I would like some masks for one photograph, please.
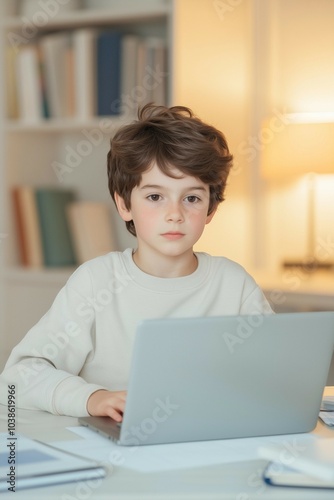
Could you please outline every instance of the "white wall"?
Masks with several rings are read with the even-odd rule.
[[[305,180],[265,184],[259,175],[260,150],[265,146],[265,133],[261,120],[270,117],[280,121],[280,114],[285,112],[334,110],[334,0],[244,0],[240,1],[218,0],[175,0],[176,12],[174,63],[175,61],[174,103],[188,105],[201,117],[221,129],[225,134],[235,158],[236,167],[230,178],[225,201],[216,217],[206,230],[196,248],[215,254],[222,254],[240,262],[247,267],[277,267],[285,257],[301,256],[305,246],[305,230],[307,222],[305,214]],[[318,238],[334,239],[334,203],[331,195],[334,191],[334,178],[328,176],[325,181],[318,180],[321,204],[316,208],[319,227]],[[323,190],[327,185],[327,195]]]
[[[330,0],[275,0],[272,15],[274,26],[271,35],[272,56],[268,62],[270,69],[269,96],[269,110],[275,108],[284,109],[287,113],[296,112],[323,112],[334,111],[334,31],[333,27],[334,13],[334,2]],[[276,266],[286,258],[305,258],[307,251],[307,179],[301,178],[268,184],[267,197],[266,232],[266,252],[270,257],[270,265]],[[330,176],[322,176],[317,179],[316,226],[316,239],[319,245],[323,241],[332,241],[332,248],[334,243],[334,175]],[[334,248],[330,257],[334,262]],[[319,161],[321,161],[321,151],[319,151]]]
[[[175,2],[176,8],[174,71],[175,76],[173,86],[174,103],[189,106],[199,117],[217,127],[225,134],[231,151],[235,156],[235,168],[232,172],[226,192],[226,198],[212,222],[195,248],[217,255],[222,254],[239,261],[246,265],[250,263],[249,255],[251,219],[249,169],[237,151],[238,144],[249,134],[251,78],[251,44],[247,43],[251,39],[250,2],[243,2],[236,8],[232,8],[226,12],[220,9],[220,4],[211,0],[180,0]]]

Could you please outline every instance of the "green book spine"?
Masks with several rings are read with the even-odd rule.
[[[51,189],[43,189],[36,189],[36,200],[38,209],[44,257],[44,263],[46,267],[55,267],[75,265],[76,261],[70,230],[67,219],[66,212],[66,207],[68,203],[74,201],[75,197],[74,192],[69,190]]]

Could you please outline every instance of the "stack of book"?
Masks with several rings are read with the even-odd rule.
[[[53,485],[76,482],[80,482],[89,484],[89,480],[98,485],[107,474],[107,468],[100,463],[85,458],[62,450],[45,443],[17,434],[15,436],[4,433],[0,433],[0,443],[1,447],[0,460],[0,492],[14,492],[30,488],[44,487]],[[52,496],[49,491],[41,496],[48,499]],[[63,495],[63,498],[71,498],[71,496]],[[40,495],[36,494],[35,498]]]
[[[334,489],[334,437],[326,438],[308,435],[306,439],[301,438],[300,443],[297,438],[290,439],[288,437],[283,445],[273,445],[263,446],[259,448],[259,456],[270,461],[263,473],[263,480],[268,484],[273,486],[318,488],[327,489]]]
[[[139,107],[148,102],[159,104],[166,104],[166,46],[163,39],[156,37],[142,37],[117,31],[98,31],[92,28],[83,28],[73,31],[63,31],[47,34],[20,48],[7,46],[7,69],[6,73],[8,102],[8,118],[19,119],[26,123],[35,123],[48,118],[57,118],[88,119],[95,116],[116,115],[134,115]]]
[[[116,249],[109,206],[105,203],[79,201],[75,200],[75,192],[70,190],[51,188],[35,188],[28,186],[16,186],[12,191],[17,231],[17,237],[21,263],[23,266],[39,268],[44,267],[52,267],[75,266],[100,255],[107,253]]]

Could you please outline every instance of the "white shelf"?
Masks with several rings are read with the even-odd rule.
[[[27,284],[31,283],[50,284],[58,284],[61,286],[70,276],[74,271],[76,267],[71,267],[43,268],[39,269],[35,268],[14,267],[6,269],[3,273],[3,277],[7,280],[13,282],[17,282]]]
[[[72,12],[65,15],[58,15],[54,18],[49,18],[48,22],[44,25],[36,25],[37,29],[43,31],[54,29],[75,28],[81,26],[97,26],[109,25],[107,26],[135,23],[158,20],[162,20],[170,13],[171,9],[169,3],[165,4],[147,7],[146,5],[141,6],[139,2],[131,8],[122,5],[120,4],[115,11],[107,9],[84,9]],[[6,29],[19,30],[22,25],[22,21],[21,17],[8,17],[1,21],[1,26]]]
[[[28,123],[18,120],[7,120],[5,123],[5,131],[13,133],[28,132],[39,133],[58,132],[62,133],[79,131],[85,128],[111,128],[116,129],[134,119],[136,118],[134,116],[98,116],[88,119],[83,120],[78,118],[66,118],[56,119],[52,118],[39,121],[35,123]]]

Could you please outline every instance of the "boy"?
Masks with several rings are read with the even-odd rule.
[[[18,407],[45,410],[56,414],[73,416],[99,415],[121,421],[125,405],[127,381],[136,326],[144,318],[270,313],[271,309],[257,285],[241,266],[223,257],[213,257],[203,253],[193,253],[193,246],[200,237],[205,227],[212,219],[218,206],[222,201],[232,159],[223,134],[195,117],[189,109],[181,106],[170,108],[148,104],[139,113],[138,120],[120,129],[112,139],[108,159],[109,190],[118,210],[129,231],[137,237],[137,248],[108,254],[85,263],[77,269],[57,296],[51,308],[14,349],[1,376],[1,402],[5,403],[7,384],[16,384]]]

